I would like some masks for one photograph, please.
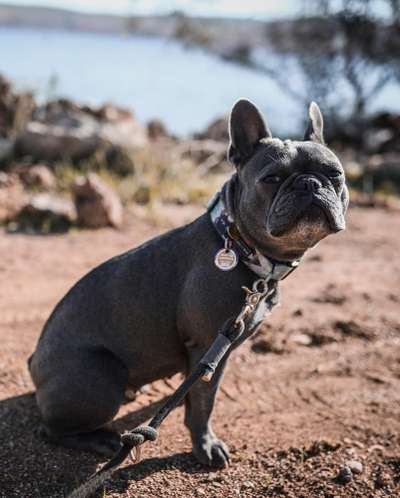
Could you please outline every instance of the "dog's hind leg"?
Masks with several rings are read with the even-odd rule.
[[[79,351],[72,354],[64,354],[58,361],[50,362],[48,357],[42,364],[36,352],[30,366],[33,379],[37,387],[36,396],[43,423],[40,433],[48,441],[71,448],[90,451],[109,457],[117,451],[120,445],[120,439],[118,434],[109,429],[109,425],[123,401],[128,375],[127,369],[117,358],[105,351]]]

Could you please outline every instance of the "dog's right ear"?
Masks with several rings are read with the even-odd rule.
[[[324,125],[323,118],[322,114],[318,105],[312,100],[309,107],[309,120],[307,128],[304,136],[304,140],[308,141],[312,141],[320,144],[325,145],[323,134]]]
[[[233,107],[230,115],[229,124],[230,143],[228,151],[228,158],[231,163],[238,167],[244,164],[252,155],[256,146],[261,139],[271,137],[271,133],[264,120],[260,112],[253,103],[246,99],[240,99]]]

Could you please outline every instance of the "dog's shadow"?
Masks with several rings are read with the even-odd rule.
[[[104,460],[89,453],[66,449],[45,442],[37,435],[40,419],[33,393],[29,393],[0,401],[0,498],[16,498],[22,496],[32,498],[64,498],[88,478]],[[200,468],[190,453],[182,453],[163,458],[151,458],[143,461],[136,465],[129,465],[116,472],[117,479],[109,481],[106,486],[108,491],[123,492],[130,481],[139,480],[163,469],[174,467],[186,472],[196,472]],[[166,399],[148,405],[116,420],[115,426],[121,432],[139,425],[150,418]],[[103,496],[101,489],[95,496]]]

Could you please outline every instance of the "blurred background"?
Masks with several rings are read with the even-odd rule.
[[[75,186],[77,175],[95,173],[116,191],[123,204],[153,205],[158,202],[177,203],[204,202],[230,170],[225,161],[227,134],[226,115],[235,100],[244,96],[254,101],[264,113],[274,134],[283,137],[302,137],[309,101],[317,100],[325,116],[326,138],[344,160],[351,186],[363,194],[352,200],[368,204],[393,202],[400,190],[400,1],[396,0],[231,1],[223,0],[116,0],[112,2],[87,0],[10,0],[0,4],[0,166],[3,171],[3,186],[18,183],[18,191],[54,190],[74,197],[76,210],[82,177]],[[4,208],[0,219],[12,230],[23,229],[24,223],[17,217],[25,202],[3,190],[3,199],[7,196],[10,207]],[[50,229],[47,222],[38,221],[38,229]],[[91,225],[81,217],[79,223]]]

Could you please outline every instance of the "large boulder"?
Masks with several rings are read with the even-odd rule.
[[[91,173],[86,176],[80,176],[76,178],[72,186],[72,191],[77,212],[78,218],[78,223],[82,226],[93,228],[97,228],[107,226],[120,227],[123,222],[123,208],[120,200],[117,194],[107,185],[101,179],[98,175]]]
[[[38,161],[55,161],[68,159],[76,162],[90,157],[101,147],[108,148],[117,147],[138,148],[143,147],[148,143],[147,132],[144,126],[137,122],[129,111],[110,105],[97,109],[82,107],[65,100],[58,100],[36,110],[33,120],[27,124],[26,129],[18,137],[14,149],[17,156],[29,156]]]
[[[51,125],[35,121],[29,123],[25,131],[18,136],[15,146],[15,155],[18,157],[28,156],[35,160],[53,161],[62,160],[80,161],[91,156],[101,144],[98,134],[93,133],[95,124],[91,122],[91,119],[81,118],[79,126],[72,128],[56,125]]]
[[[99,110],[103,110],[105,118],[100,123],[100,129],[99,134],[101,139],[113,144],[111,145],[127,148],[142,148],[148,145],[148,135],[146,127],[137,121],[132,113],[126,109],[108,104]]]

